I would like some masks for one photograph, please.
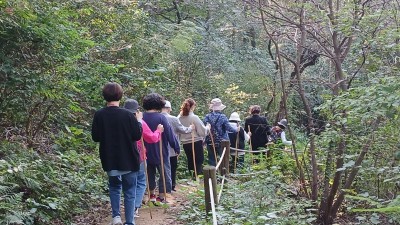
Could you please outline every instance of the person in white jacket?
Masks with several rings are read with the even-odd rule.
[[[194,128],[196,127],[192,124],[187,127],[183,126],[179,120],[178,117],[176,117],[172,115],[171,114],[172,109],[170,101],[164,101],[166,102],[162,110],[161,114],[163,114],[167,119],[170,124],[171,125],[175,135],[178,139],[178,143],[179,141],[179,134],[190,134]],[[172,191],[176,191],[175,186],[176,188],[176,173],[178,165],[178,155],[171,146],[169,146],[170,162],[171,180],[172,178]]]

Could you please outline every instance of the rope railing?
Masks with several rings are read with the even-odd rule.
[[[231,147],[230,149],[235,151],[242,152],[255,153],[268,152],[269,150],[270,149],[255,150],[249,150],[239,149]]]
[[[216,169],[217,171],[220,166],[224,158],[225,153],[227,148],[225,147],[221,155],[220,159],[217,164],[216,167]]]
[[[225,179],[225,175],[224,175],[222,180],[220,190],[218,196],[218,201],[219,203],[222,195],[222,193]]]
[[[209,185],[210,197],[211,203],[212,215],[213,221],[213,225],[217,225],[218,224],[216,215],[215,204],[213,192],[213,186],[211,178],[209,178],[208,181]]]

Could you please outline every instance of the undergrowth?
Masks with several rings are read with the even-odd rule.
[[[107,189],[101,169],[97,154],[90,152],[78,152],[73,150],[63,151],[56,151],[49,153],[38,152],[16,143],[2,142],[0,146],[0,192],[0,224],[50,224],[59,223],[66,224],[75,215],[90,208],[91,204],[105,198],[105,194]]]

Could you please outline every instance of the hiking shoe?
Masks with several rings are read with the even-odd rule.
[[[161,203],[161,204],[165,203],[165,198],[157,197],[156,199],[157,203]]]
[[[120,216],[116,216],[113,218],[112,219],[111,225],[122,225],[123,224]]]
[[[150,197],[150,201],[152,202],[156,202],[157,200],[156,195],[155,194],[151,194]]]
[[[136,208],[134,214],[135,219],[136,218],[140,217],[139,214],[139,208]]]

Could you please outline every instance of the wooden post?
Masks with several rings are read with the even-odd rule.
[[[225,140],[221,142],[221,146],[222,152],[226,147],[226,151],[223,160],[222,158],[222,162],[219,168],[220,175],[229,175],[229,169],[230,151],[230,142]]]
[[[203,168],[204,178],[204,183],[205,199],[206,211],[207,213],[211,211],[211,200],[210,195],[209,178],[211,178],[212,182],[212,190],[215,202],[215,204],[218,204],[217,194],[217,188],[216,171],[216,167],[208,165]]]

